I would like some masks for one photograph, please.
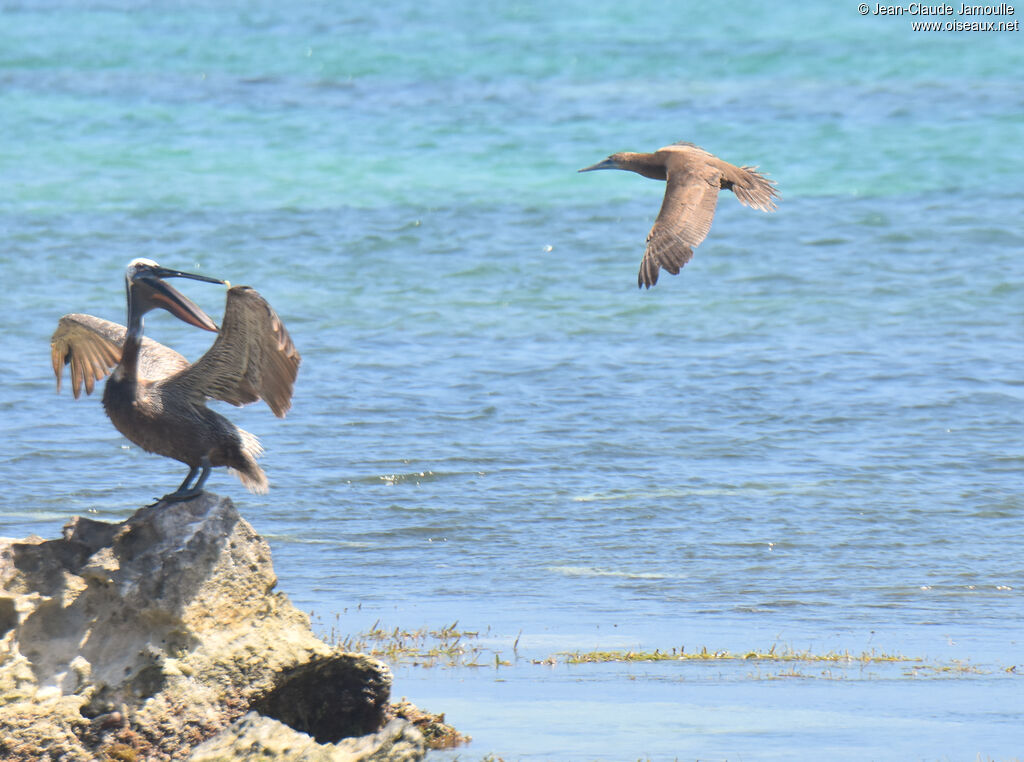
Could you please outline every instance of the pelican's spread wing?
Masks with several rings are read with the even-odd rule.
[[[721,174],[717,169],[702,162],[680,161],[668,161],[667,166],[667,185],[662,207],[649,234],[638,277],[638,286],[651,286],[657,282],[659,271],[662,267],[675,275],[693,257],[693,248],[700,244],[708,234],[715,211]]]
[[[70,365],[72,389],[75,398],[79,398],[83,382],[87,394],[91,394],[97,381],[103,379],[119,362],[127,328],[122,325],[86,314],[70,314],[61,318],[51,340],[51,358],[59,392],[61,387],[63,365]],[[139,375],[144,378],[154,380],[162,378],[184,369],[188,364],[183,356],[171,349],[148,338],[143,338],[139,359]]]
[[[283,417],[290,407],[293,387],[301,359],[279,317],[258,292],[246,286],[229,288],[224,316],[218,336],[210,350],[189,368],[167,381],[192,393],[221,400],[239,406],[263,398],[277,417]]]
[[[97,381],[103,379],[120,360],[126,329],[121,325],[85,314],[69,314],[60,319],[56,330],[51,338],[51,357],[56,378],[58,392],[60,391],[64,366],[69,364],[73,396],[77,399],[80,395],[83,382],[87,394],[91,394]]]

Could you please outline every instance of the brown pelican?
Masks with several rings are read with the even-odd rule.
[[[78,399],[83,382],[87,393],[113,368],[103,393],[103,406],[118,431],[145,450],[181,461],[189,466],[188,474],[177,490],[161,500],[180,501],[199,495],[213,465],[233,469],[250,492],[265,493],[268,487],[267,477],[255,460],[263,452],[257,438],[205,406],[209,397],[239,406],[263,398],[277,417],[283,417],[289,408],[300,357],[277,314],[255,289],[204,276],[167,269],[148,259],[134,259],[126,269],[127,327],[85,314],[64,315],[51,339],[52,360],[59,393],[64,365],[70,364],[73,396]],[[215,332],[219,329],[198,306],[163,280],[174,276],[228,285],[223,324],[211,348],[192,365],[181,354],[143,336],[143,315],[159,306],[192,326]],[[201,468],[197,482],[189,485]]]
[[[649,234],[638,277],[638,285],[649,288],[657,282],[660,267],[675,275],[693,257],[693,248],[700,244],[708,234],[715,211],[719,189],[732,190],[743,204],[768,212],[775,210],[776,184],[750,166],[737,167],[690,143],[681,142],[664,147],[653,153],[617,153],[592,166],[578,170],[582,172],[605,169],[620,169],[632,171],[652,179],[668,181],[661,209]]]

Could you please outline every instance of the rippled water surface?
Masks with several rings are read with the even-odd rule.
[[[137,255],[254,286],[276,307],[304,357],[291,414],[280,422],[262,404],[226,413],[262,438],[271,493],[254,497],[222,471],[207,486],[231,498],[271,545],[281,587],[325,629],[357,634],[374,624],[428,629],[458,622],[513,664],[497,669],[396,667],[395,693],[441,712],[476,740],[459,758],[552,759],[1006,759],[1021,755],[1024,463],[1023,79],[1020,34],[912,34],[907,18],[865,17],[834,5],[695,7],[678,4],[517,4],[502,11],[447,2],[342,9],[331,4],[0,2],[0,217],[5,384],[0,389],[0,534],[54,536],[71,514],[118,520],[181,481],[185,468],[132,447],[108,423],[98,399],[55,395],[47,343],[59,317],[71,311],[124,319],[123,267]],[[758,164],[778,182],[784,199],[773,216],[747,209],[723,192],[712,231],[682,275],[638,292],[635,273],[664,187],[630,173],[575,173],[616,150],[650,150],[685,138],[737,163]],[[746,650],[771,648],[896,652],[951,669],[726,666],[533,664],[565,650],[698,648]],[[161,313],[147,317],[146,333],[197,358],[211,340]],[[222,310],[223,290],[187,281],[180,286],[215,316]]]

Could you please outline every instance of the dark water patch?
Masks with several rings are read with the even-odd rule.
[[[844,237],[832,237],[830,238],[822,238],[805,240],[801,242],[805,245],[812,246],[833,246],[846,245],[853,242],[849,239]]]

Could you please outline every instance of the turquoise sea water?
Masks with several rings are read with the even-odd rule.
[[[513,665],[495,670],[396,667],[395,692],[447,717],[476,740],[458,758],[551,759],[1008,759],[1023,756],[1024,498],[1024,230],[1024,47],[1020,33],[912,33],[909,19],[863,15],[841,4],[519,3],[503,8],[449,2],[376,4],[0,2],[0,216],[4,382],[0,389],[0,535],[55,534],[71,514],[118,520],[182,480],[184,468],[131,447],[105,419],[99,400],[55,396],[47,343],[60,315],[73,311],[124,319],[123,267],[136,255],[255,286],[276,307],[304,357],[291,414],[280,422],[262,404],[227,413],[263,440],[271,493],[254,497],[222,471],[207,486],[231,498],[271,544],[282,590],[326,627],[355,634],[373,625],[437,628],[457,621]],[[638,292],[635,274],[664,186],[629,173],[575,173],[616,150],[652,150],[676,140],[690,140],[735,163],[758,164],[778,182],[784,199],[773,216],[747,209],[723,192],[713,230],[682,274]],[[696,665],[534,665],[566,649],[766,649],[772,647],[902,653],[951,670]],[[147,333],[195,358],[211,341],[164,314],[149,316]],[[224,292],[185,282],[179,285],[216,317]]]

